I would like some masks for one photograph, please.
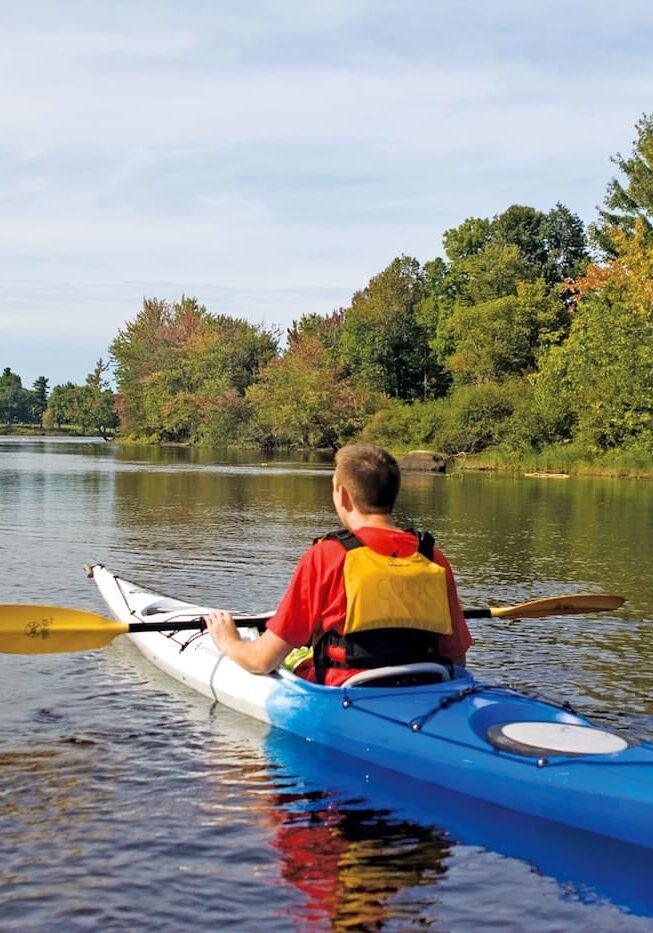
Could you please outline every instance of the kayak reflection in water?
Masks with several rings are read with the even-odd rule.
[[[302,556],[276,613],[268,622],[264,635],[252,641],[243,641],[229,612],[211,612],[206,618],[208,631],[220,651],[251,673],[266,674],[278,667],[292,650],[310,644],[314,655],[295,671],[309,680],[329,685],[341,684],[358,671],[427,661],[464,666],[466,652],[472,641],[459,601],[451,567],[430,534],[399,530],[391,515],[400,486],[400,471],[396,460],[386,451],[373,445],[353,444],[338,450],[332,485],[332,502],[343,528],[318,539]]]
[[[332,930],[379,930],[397,915],[397,906],[392,904],[394,896],[407,889],[435,883],[446,871],[445,859],[449,856],[451,846],[444,836],[425,826],[392,817],[383,811],[348,807],[326,798],[323,808],[309,811],[286,808],[282,799],[270,815],[282,821],[275,833],[272,844],[282,857],[281,870],[284,879],[305,895],[306,904],[295,910],[293,919],[300,929],[318,928],[326,917]]]

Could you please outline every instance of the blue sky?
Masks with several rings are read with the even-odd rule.
[[[137,314],[144,296],[176,299],[183,293],[197,296],[210,310],[284,328],[305,312],[330,313],[402,252],[425,261],[440,253],[442,232],[471,215],[490,216],[517,202],[547,211],[559,200],[590,223],[613,172],[610,155],[630,151],[637,117],[653,108],[653,4],[648,0],[551,0],[546,4],[525,0],[301,0],[149,0],[23,1],[0,9],[0,368],[11,366],[28,386],[41,373],[52,383],[83,380],[122,325]]]

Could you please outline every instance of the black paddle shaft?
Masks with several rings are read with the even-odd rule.
[[[174,619],[163,622],[141,622],[129,623],[129,634],[159,631],[203,631],[207,628],[203,617],[198,617],[194,619],[174,620]],[[235,618],[236,624],[240,627],[252,627],[264,632],[266,622],[269,616]]]
[[[129,633],[138,633],[160,631],[203,631],[207,628],[203,616],[192,619],[176,620],[172,619],[160,622],[138,622],[129,624]],[[235,616],[234,621],[238,627],[250,627],[255,628],[260,632],[265,631],[267,622],[271,615],[241,617]],[[464,615],[468,619],[492,618],[491,610],[483,608],[464,609]]]

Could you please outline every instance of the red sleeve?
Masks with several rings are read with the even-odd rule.
[[[464,655],[473,642],[462,609],[457,592],[457,588],[451,567],[443,552],[436,548],[434,552],[434,561],[445,568],[450,610],[453,630],[451,635],[440,635],[440,651],[446,658],[455,659]]]
[[[344,619],[345,599],[342,569],[346,552],[337,541],[320,541],[303,554],[297,565],[292,578],[275,614],[267,623],[267,628],[294,648],[309,645],[314,632],[337,620]]]

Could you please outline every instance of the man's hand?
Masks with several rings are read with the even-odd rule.
[[[268,629],[260,637],[244,642],[230,612],[216,611],[208,614],[205,618],[208,633],[219,651],[225,656],[230,658],[249,672],[257,674],[266,674],[278,667],[292,647]]]
[[[223,611],[214,611],[205,617],[208,632],[214,643],[221,653],[228,655],[230,646],[237,642],[241,642],[241,637],[233,619],[233,615],[229,612]]]

